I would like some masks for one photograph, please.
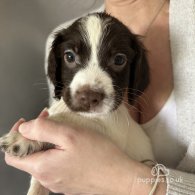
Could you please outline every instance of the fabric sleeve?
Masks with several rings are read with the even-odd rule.
[[[180,171],[171,169],[167,169],[169,170],[169,174],[166,176],[167,184],[167,188],[166,195],[195,195],[195,175],[193,174]]]
[[[195,144],[193,141],[188,147],[187,151],[184,157],[180,162],[177,167],[178,170],[174,170],[170,169],[169,172],[169,174],[167,174],[167,195],[174,195],[178,194],[185,195],[189,194],[190,195],[195,195],[195,174],[183,172],[179,170],[184,170],[188,172],[195,172]]]

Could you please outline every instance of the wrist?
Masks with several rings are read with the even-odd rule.
[[[152,168],[142,163],[132,160],[128,158],[125,162],[123,160],[122,166],[120,163],[120,166],[115,169],[115,176],[110,178],[115,179],[109,182],[111,191],[107,194],[110,195],[114,194],[127,195],[133,195],[137,194],[148,195],[152,190],[154,185],[157,178],[151,174],[151,170]],[[155,195],[165,195],[167,186],[166,183],[166,178],[164,177],[160,177],[160,181],[157,184],[157,186],[154,191]]]
[[[149,195],[154,185],[157,178],[151,174],[151,167],[144,165],[146,164],[140,163],[138,161],[136,171],[137,173],[132,186],[132,190],[131,193],[132,195],[136,194]],[[155,194],[158,195],[165,195],[166,193],[166,178],[164,177],[160,177],[160,179],[157,184],[157,186],[155,190]]]
[[[114,174],[115,175],[111,175],[109,182],[109,189],[110,189],[107,195],[119,194],[122,195],[130,195],[131,193],[132,185],[136,176],[136,172],[134,171],[134,167],[136,162],[133,161],[127,157],[128,158],[119,161],[119,165],[117,162],[116,168],[114,165],[112,168],[112,174]]]
[[[107,194],[110,195],[116,194],[125,195],[133,195],[137,194],[148,195],[151,191],[154,184],[154,182],[152,183],[148,181],[154,181],[155,177],[152,176],[151,172],[151,168],[137,161],[127,158],[127,159],[120,162],[120,165],[114,168],[115,172],[115,176],[110,178],[115,179],[111,181],[110,182],[110,187],[111,191]],[[160,194],[165,195],[162,193],[157,193],[157,191],[162,191],[161,187],[159,187],[159,183],[157,186],[158,190],[155,190],[155,194],[162,195]],[[146,180],[148,182],[143,182]]]

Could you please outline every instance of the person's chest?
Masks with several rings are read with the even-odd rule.
[[[147,55],[150,68],[150,83],[148,87],[144,93],[139,99],[139,110],[141,111],[139,117],[139,122],[144,123],[148,121],[154,117],[161,109],[167,100],[171,93],[173,89],[173,75],[171,57],[171,53],[169,37],[169,29],[165,26],[164,28],[160,27],[155,29],[155,32],[151,31],[150,36],[144,39],[144,44],[147,50]]]
[[[178,121],[176,111],[176,104],[174,91],[173,91],[166,102],[163,106],[163,107],[158,114],[149,121],[148,122],[141,125],[142,127],[149,137],[151,141],[153,147],[153,151],[157,162],[162,163],[166,166],[173,168],[177,168],[176,167],[184,155],[186,150],[185,146],[182,143],[178,136],[178,132],[177,123]]]

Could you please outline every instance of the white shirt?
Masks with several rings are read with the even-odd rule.
[[[155,117],[146,123],[141,125],[143,126],[142,127],[148,135],[150,137],[152,144],[155,156],[157,161],[164,164],[165,165],[173,168],[177,166],[177,165],[184,155],[183,150],[183,148],[180,143],[178,139],[177,125],[176,104],[175,100],[174,91],[173,91],[161,110],[159,112]]]

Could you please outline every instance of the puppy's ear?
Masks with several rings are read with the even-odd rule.
[[[54,40],[52,44],[48,59],[48,63],[47,74],[49,78],[53,84],[54,86],[54,90],[55,98],[60,99],[61,97],[62,90],[63,86],[62,77],[62,64],[59,52],[59,46],[63,41],[63,36],[61,32],[57,33],[56,34]]]
[[[149,71],[149,67],[146,55],[146,51],[143,45],[139,40],[137,36],[134,36],[133,41],[130,43],[132,44],[131,46],[133,49],[135,53],[134,59],[133,60],[130,65],[130,72],[128,90],[128,100],[131,105],[135,102],[134,100],[143,93],[143,92],[147,87],[149,85],[150,77]]]

